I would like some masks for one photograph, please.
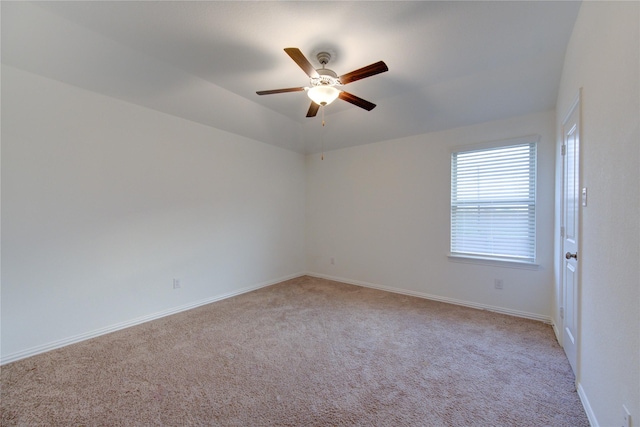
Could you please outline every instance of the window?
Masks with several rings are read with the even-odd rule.
[[[451,160],[451,255],[458,256],[534,263],[536,250],[536,215],[535,211],[536,179],[536,137],[510,141],[492,145],[488,148],[473,148],[452,152]]]

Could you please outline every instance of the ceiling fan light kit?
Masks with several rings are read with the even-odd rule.
[[[369,111],[377,105],[344,91],[340,90],[335,86],[342,86],[358,80],[388,71],[386,64],[382,61],[370,65],[340,76],[332,70],[325,68],[332,56],[327,52],[319,52],[316,57],[322,68],[315,69],[298,48],[284,48],[285,51],[307,75],[310,80],[310,87],[299,87],[255,92],[259,95],[264,95],[290,92],[305,91],[312,102],[307,113],[307,117],[315,117],[320,106],[328,105],[338,98]]]
[[[333,86],[315,86],[308,89],[307,94],[310,99],[314,102],[319,105],[327,105],[333,102],[339,95],[340,91]]]

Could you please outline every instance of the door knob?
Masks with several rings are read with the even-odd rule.
[[[571,260],[569,259],[573,258],[577,260],[577,253],[572,253],[568,252],[565,254],[565,258],[568,260]]]

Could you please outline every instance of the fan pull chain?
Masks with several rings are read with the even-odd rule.
[[[324,130],[323,130],[320,135],[321,141],[321,160],[324,160]],[[323,125],[324,127],[324,122]]]
[[[324,160],[324,130],[321,134],[321,160]],[[324,111],[325,103],[321,104],[321,111],[322,125],[324,128],[325,124],[324,115]]]

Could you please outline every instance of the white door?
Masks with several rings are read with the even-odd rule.
[[[579,335],[579,302],[580,288],[578,264],[580,257],[578,250],[579,226],[579,217],[581,202],[579,182],[580,115],[580,96],[578,96],[563,124],[563,201],[562,224],[562,263],[563,267],[562,282],[562,298],[561,315],[563,319],[563,329],[562,344],[575,375],[577,364],[577,350]]]

